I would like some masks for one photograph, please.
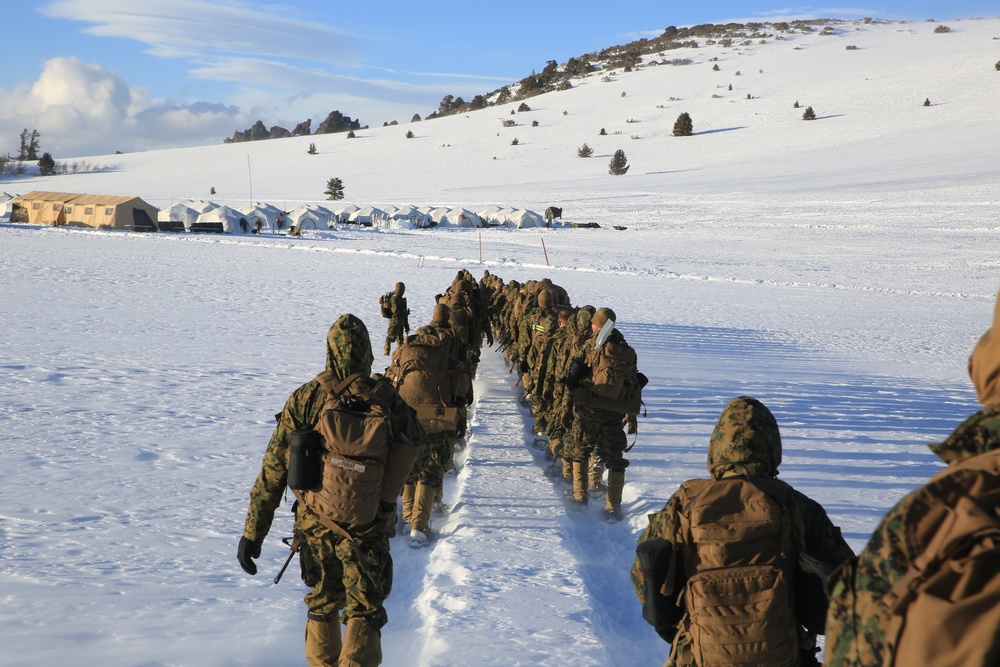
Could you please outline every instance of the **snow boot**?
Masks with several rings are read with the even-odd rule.
[[[308,614],[305,632],[305,653],[309,667],[337,667],[341,650],[341,645],[340,623],[335,613],[332,620],[325,620],[325,617],[315,616]]]
[[[382,663],[381,637],[379,629],[365,618],[352,618],[347,621],[338,667],[376,667]]]
[[[423,547],[431,540],[432,536],[430,525],[430,517],[437,490],[429,485],[420,483],[416,486],[413,509],[411,515],[411,527],[409,543],[410,547]]]
[[[404,525],[412,523],[412,513],[416,489],[416,485],[408,483],[404,485],[402,493],[402,521]]]
[[[625,470],[613,470],[609,469],[608,474],[607,494],[604,506],[603,516],[606,521],[611,521],[616,522],[621,520],[622,516],[621,508],[622,496],[625,480]]]
[[[590,460],[589,479],[589,489],[592,494],[604,493],[607,487],[603,481],[604,466],[601,460],[597,456],[592,456]]]
[[[581,505],[586,505],[589,499],[588,478],[588,469],[587,460],[579,461],[573,460],[572,465],[573,484],[572,497],[573,501]]]

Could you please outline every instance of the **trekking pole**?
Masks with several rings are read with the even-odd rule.
[[[298,534],[291,538],[283,538],[282,542],[289,546],[291,550],[289,555],[281,568],[275,577],[273,581],[274,584],[278,584],[291,561],[293,557],[299,550],[300,544]]]

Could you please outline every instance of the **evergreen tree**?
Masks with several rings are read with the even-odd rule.
[[[414,138],[415,134],[411,131],[407,131],[406,135],[404,136],[409,139]]]
[[[313,155],[317,154],[317,149],[315,143],[310,143],[307,152],[307,154]]]
[[[347,133],[346,137],[349,139],[355,138],[356,136],[353,130],[351,130]]]
[[[30,135],[27,152],[27,160],[35,160],[39,159],[38,151],[40,150],[39,140],[40,134],[37,130],[33,129]]]
[[[609,173],[613,175],[624,175],[629,170],[630,166],[627,161],[624,151],[621,149],[617,149],[609,164]]]
[[[344,197],[344,185],[341,179],[336,177],[328,180],[326,189],[324,193],[329,200],[342,200]]]
[[[812,107],[808,106],[805,110],[803,114],[803,120],[816,120],[816,115]]]
[[[56,163],[50,154],[46,151],[38,160],[38,167],[42,176],[48,176],[53,174],[56,168]]]
[[[923,106],[931,106],[931,101],[928,99],[930,98],[926,98],[923,104]]]
[[[588,158],[592,156],[593,150],[588,144],[584,143],[581,147],[578,148],[578,156],[584,158]]]
[[[29,132],[25,127],[20,134],[20,142],[18,155],[17,159],[22,161],[27,159],[29,140]]]
[[[691,136],[693,133],[693,123],[690,116],[686,111],[678,116],[673,127],[673,136]]]

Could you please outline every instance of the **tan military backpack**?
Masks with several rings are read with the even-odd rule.
[[[349,394],[345,393],[352,382],[360,378],[360,374],[353,374],[338,386],[332,373],[326,371],[315,378],[329,394],[314,428],[322,436],[324,450],[321,457],[321,482],[316,488],[301,491],[301,499],[308,508],[320,517],[335,522],[351,524],[363,524],[371,521],[376,517],[383,490],[383,480],[392,440],[387,396],[379,388],[392,392],[387,383],[378,384],[372,392],[363,394]]]
[[[994,450],[953,465],[939,473],[917,492],[901,520],[904,528],[903,548],[911,565],[908,571],[881,601],[891,613],[884,666],[977,667],[1000,664],[1000,450]]]
[[[799,656],[798,622],[795,611],[794,579],[804,530],[800,514],[792,508],[790,487],[775,479],[738,477],[686,481],[678,491],[680,509],[675,526],[675,542],[685,582],[681,600],[686,612],[681,627],[690,639],[694,662],[699,665],[781,667],[798,665]]]
[[[427,431],[432,433],[457,429],[460,409],[454,407],[454,398],[465,394],[468,389],[468,376],[462,364],[453,358],[452,341],[442,334],[423,333],[411,335],[394,351],[391,365],[387,372],[402,399],[416,411],[418,420]]]
[[[574,403],[605,410],[630,414],[639,414],[642,405],[641,388],[638,377],[636,352],[625,340],[609,341],[589,352],[586,362],[591,370],[591,376],[574,393]]]

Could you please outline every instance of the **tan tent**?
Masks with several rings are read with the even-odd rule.
[[[33,191],[14,200],[15,212],[12,221],[36,224],[61,225],[143,231],[156,231],[157,209],[139,198],[132,196],[93,195],[53,192]]]

